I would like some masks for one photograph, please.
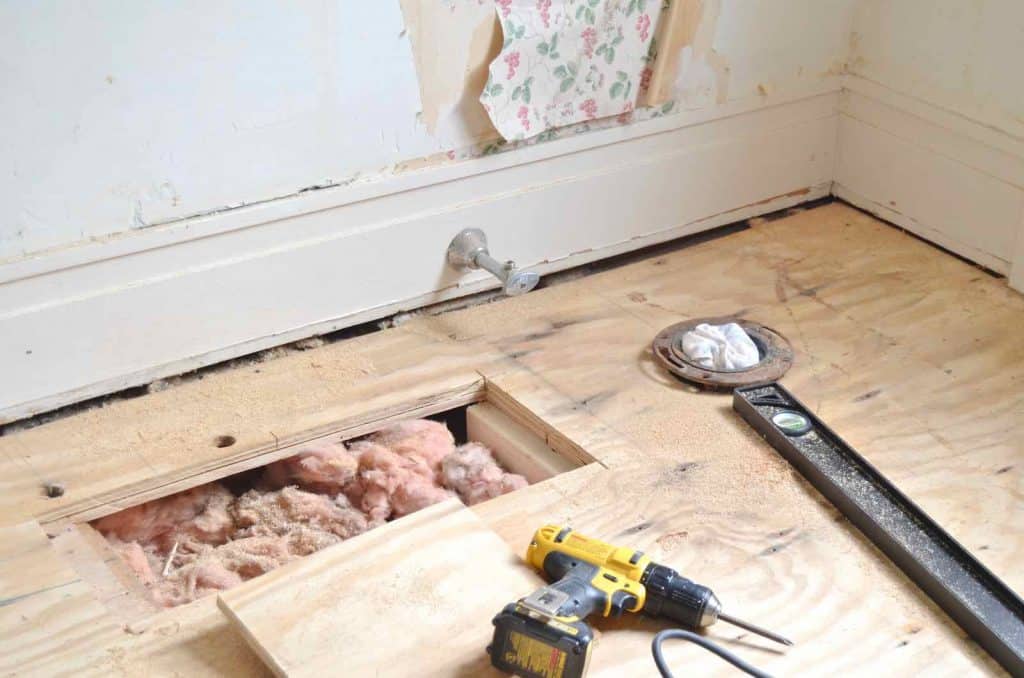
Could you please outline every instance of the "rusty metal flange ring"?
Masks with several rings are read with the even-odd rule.
[[[778,380],[786,373],[793,363],[793,351],[787,339],[773,329],[747,320],[727,316],[695,319],[675,324],[661,331],[655,338],[652,345],[655,356],[666,369],[680,378],[715,388],[725,389]],[[735,370],[718,370],[704,367],[689,360],[682,350],[681,341],[684,334],[700,324],[723,324],[731,322],[739,324],[758,348],[761,360],[750,368]]]

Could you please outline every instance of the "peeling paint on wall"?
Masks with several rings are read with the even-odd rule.
[[[0,262],[200,216],[205,216],[310,190],[378,179],[392,173],[456,162],[678,112],[672,74],[664,101],[628,114],[548,131],[527,143],[502,143],[477,101],[488,64],[501,47],[494,0],[400,0],[396,2],[298,0],[240,14],[226,3],[125,3],[114,0],[91,0],[88,12],[53,13],[48,3],[0,3],[0,80],[20,105],[0,108],[0,129],[9,130],[0,154]],[[713,0],[720,10],[702,9],[694,26],[682,89],[688,109],[758,98],[758,84],[774,87],[774,99],[818,85],[849,53],[854,6],[876,7],[886,15],[862,17],[863,46],[852,51],[869,59],[867,78],[891,59],[874,47],[892,12],[903,22],[938,22],[962,30],[948,15],[958,0],[934,0],[949,11],[922,17],[913,13],[933,0]],[[1020,0],[975,0],[992,10],[980,16],[999,39],[985,43],[958,41],[896,45],[901,51],[936,50],[944,65],[955,51],[977,50],[968,75],[958,56],[956,72],[928,74],[945,82],[956,76],[978,93],[990,92],[993,121],[1012,131],[1024,124],[1023,88],[1001,87],[1017,67],[1020,42],[1010,40],[1020,26]],[[880,81],[924,96],[923,83],[892,78],[888,67]],[[217,28],[216,40],[195,28],[195,12],[201,10]],[[62,35],[48,50],[38,50],[40,36]],[[712,42],[697,50],[694,41],[704,30]],[[703,6],[712,0],[674,0]]]
[[[680,53],[683,47],[692,43],[702,9],[702,0],[667,0],[657,25],[651,51],[652,61],[645,76],[643,104],[650,106],[657,105],[673,98],[674,85],[678,71]]]
[[[431,134],[436,134],[444,127],[472,140],[497,136],[487,115],[477,100],[487,78],[487,66],[501,49],[501,32],[494,5],[480,0],[454,0],[447,2],[432,0],[400,0],[406,35],[410,42],[419,84],[421,104],[420,120]]]
[[[710,105],[724,103],[728,98],[729,67],[726,58],[713,48],[717,25],[721,11],[721,0],[701,0],[693,3],[696,9],[688,18],[684,39],[677,58],[677,68],[673,91],[678,104],[685,109],[697,109]],[[667,58],[671,55],[660,55]]]
[[[728,101],[729,97],[729,83],[731,72],[731,68],[728,61],[725,56],[714,49],[709,49],[705,55],[705,61],[715,75],[715,100],[716,104],[722,104]]]

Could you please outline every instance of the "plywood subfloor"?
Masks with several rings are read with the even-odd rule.
[[[279,676],[317,678],[331,674],[387,676],[407,676],[413,666],[418,676],[478,675],[488,669],[488,658],[479,650],[491,641],[490,619],[509,602],[504,592],[511,590],[534,590],[543,584],[538,574],[523,564],[495,532],[455,498],[368,532],[365,539],[355,539],[292,563],[220,595],[219,604]]]
[[[599,448],[598,463],[473,509],[517,553],[542,522],[564,521],[599,537],[634,545],[714,588],[728,609],[793,636],[798,645],[783,653],[727,627],[712,632],[773,673],[989,674],[999,669],[733,414],[728,396],[697,392],[662,373],[649,354],[648,343],[660,328],[691,316],[734,314],[768,324],[792,339],[797,363],[783,382],[1018,591],[1023,590],[1024,522],[1024,346],[1017,331],[1024,319],[1024,298],[983,272],[840,203],[754,224],[750,229],[510,300],[409,323],[400,328],[285,357],[254,368],[231,371],[0,438],[0,520],[76,518],[134,498],[152,496],[343,420],[389,410],[389,394],[439,382],[457,396],[483,388],[557,424],[560,445]],[[64,644],[59,633],[47,639],[51,652],[5,653],[2,672],[132,674],[133,669],[187,675],[258,675],[263,666],[210,600],[161,614],[144,632],[132,635],[112,624],[98,624],[88,647]],[[601,624],[591,672],[598,676],[652,675],[648,644],[659,623],[637,617]],[[46,587],[32,572],[3,573],[5,585],[22,592],[9,608],[30,618]],[[669,658],[699,675],[731,675],[731,669],[691,647],[673,646]],[[57,479],[69,486],[65,498],[45,499],[39,485]],[[240,440],[226,451],[211,444],[222,433]],[[4,628],[4,637],[17,642],[18,628]]]

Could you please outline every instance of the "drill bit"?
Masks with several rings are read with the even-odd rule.
[[[793,645],[792,641],[782,636],[727,614],[719,612],[718,619],[747,630],[784,645],[789,646]]]

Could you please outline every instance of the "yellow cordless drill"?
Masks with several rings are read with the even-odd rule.
[[[506,606],[493,620],[495,628],[492,644],[487,648],[495,667],[528,678],[580,678],[586,671],[593,634],[585,619],[595,611],[604,616],[619,616],[624,611],[643,612],[655,617],[665,617],[690,628],[701,628],[723,620],[787,645],[792,643],[780,636],[722,613],[720,603],[711,590],[679,575],[674,569],[655,563],[641,551],[615,546],[581,535],[570,528],[557,525],[546,525],[537,530],[526,554],[526,561],[544,572],[551,583],[528,596]],[[660,647],[655,643],[655,658],[659,659]]]

